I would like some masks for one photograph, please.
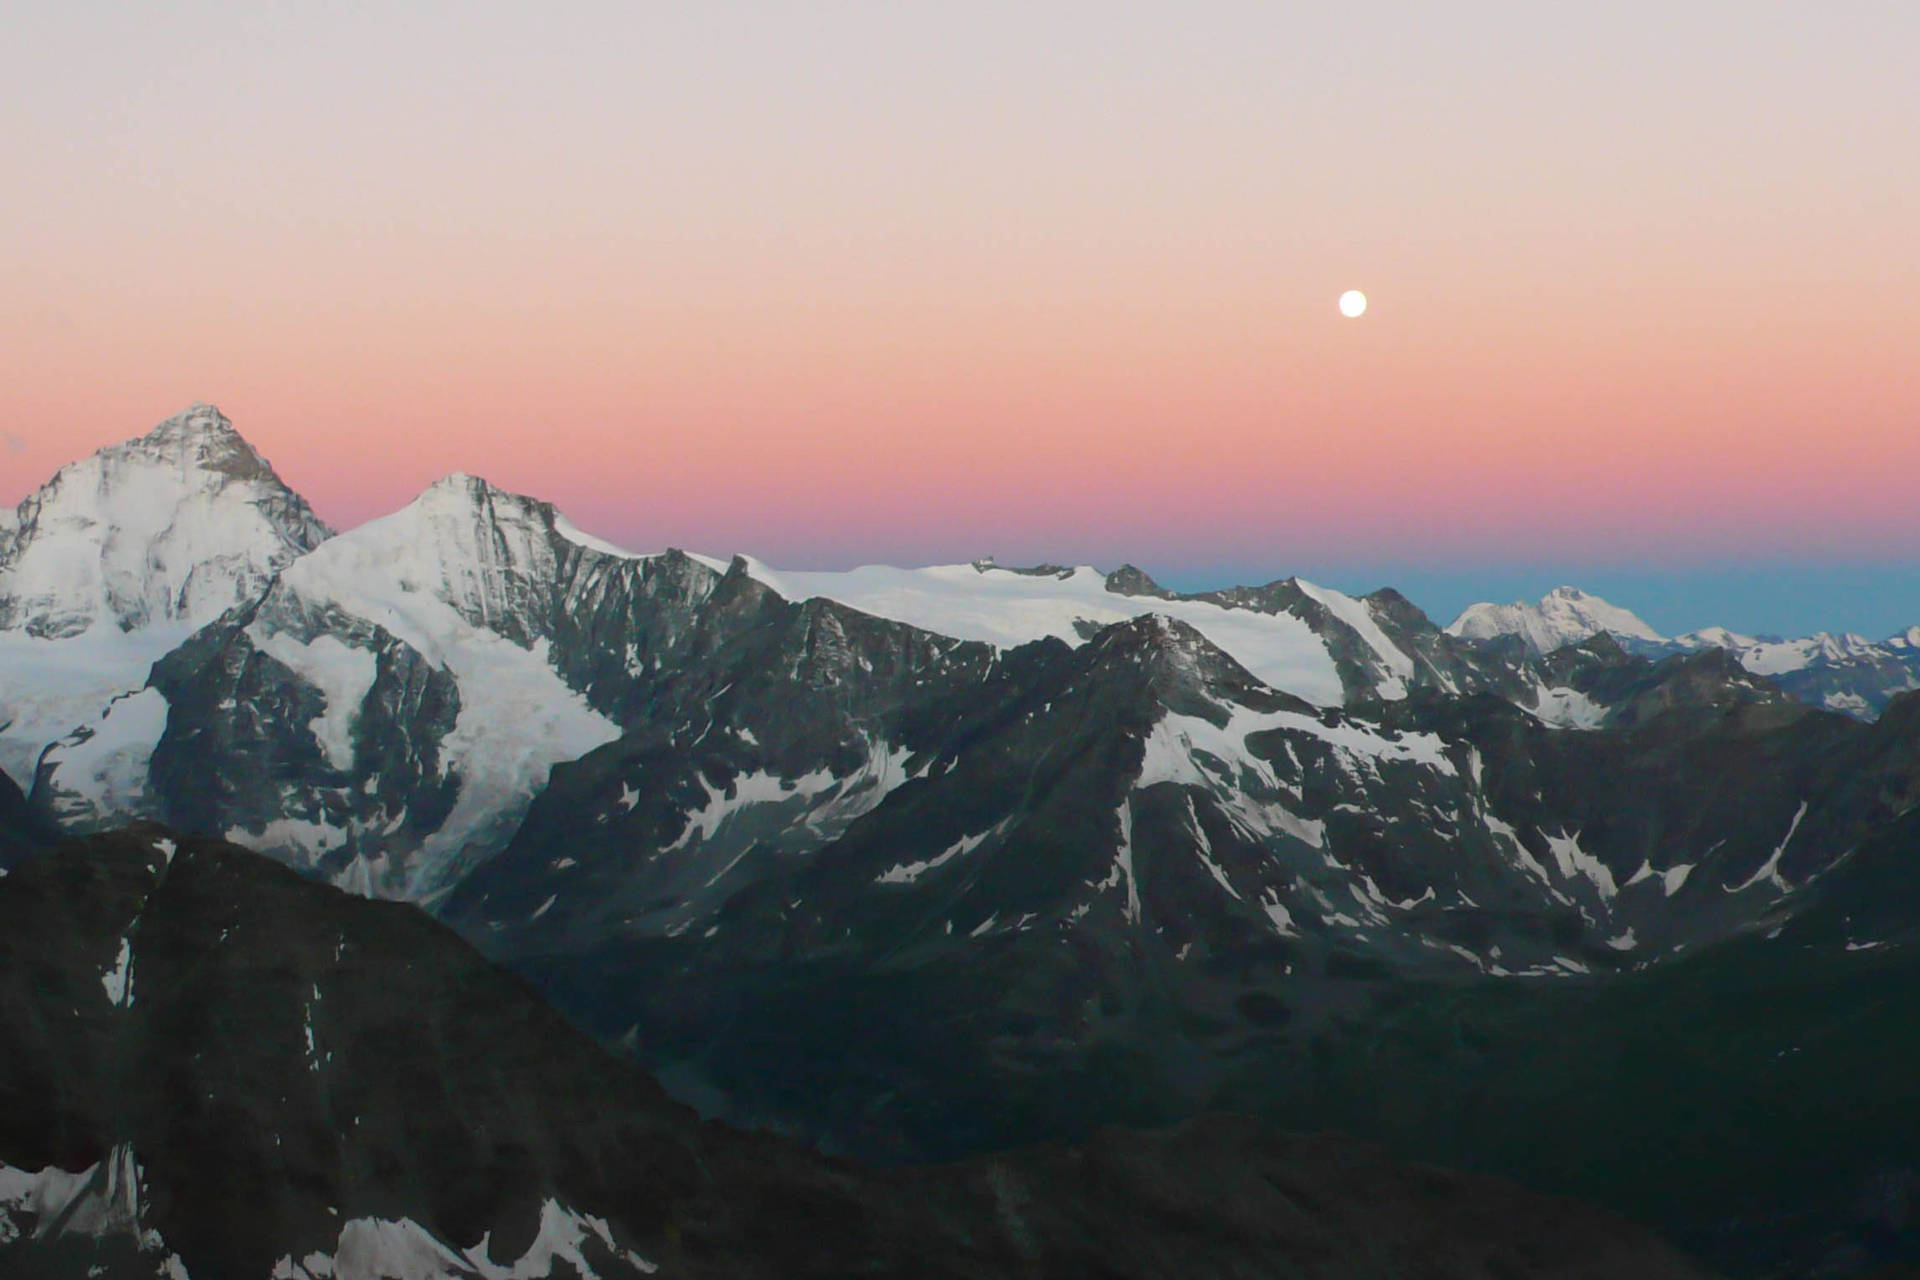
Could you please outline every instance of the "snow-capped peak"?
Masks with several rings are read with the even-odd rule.
[[[1476,603],[1465,610],[1447,628],[1448,633],[1470,639],[1488,639],[1506,635],[1519,635],[1535,652],[1546,653],[1604,632],[1620,637],[1658,643],[1665,639],[1632,612],[1570,586],[1558,586],[1535,604],[1519,602],[1508,604]]]
[[[200,624],[260,592],[274,571],[328,538],[331,533],[214,406],[197,403],[146,433],[61,468],[48,483],[22,501],[14,514],[12,535],[0,556],[0,628],[49,637],[75,635],[107,622],[126,632],[161,622]]]
[[[579,532],[550,504],[499,488],[468,473],[454,473],[432,483],[404,508],[353,529],[288,568],[281,581],[291,591],[308,600],[327,600],[379,624],[392,626],[413,615],[424,599],[452,609],[466,626],[496,631],[529,646],[545,631],[570,569],[582,557],[622,557],[628,554]],[[401,637],[428,654],[437,653],[447,637],[407,633]]]

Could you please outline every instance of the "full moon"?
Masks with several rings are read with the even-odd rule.
[[[1347,318],[1356,318],[1362,315],[1367,307],[1367,300],[1365,295],[1357,290],[1348,290],[1340,296],[1338,304],[1340,312]]]

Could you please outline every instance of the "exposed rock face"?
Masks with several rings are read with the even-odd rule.
[[[348,1277],[638,1276],[736,1278],[829,1276],[1400,1277],[1609,1277],[1684,1280],[1705,1274],[1627,1222],[1495,1181],[1396,1164],[1346,1139],[1289,1137],[1219,1117],[1155,1135],[1105,1131],[1088,1144],[987,1156],[957,1167],[881,1173],[818,1158],[784,1142],[705,1125],[556,1017],[523,986],[410,907],[364,901],[305,881],[253,854],[145,827],[37,857],[0,882],[0,1261],[10,1273],[43,1276]]]
[[[10,779],[0,773],[0,876],[4,876],[13,865],[57,841],[60,835],[58,829],[30,807],[26,797]]]

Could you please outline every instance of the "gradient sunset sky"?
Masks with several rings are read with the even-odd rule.
[[[556,502],[584,527],[637,549],[744,550],[791,568],[958,560],[1132,562],[1179,586],[1301,575],[1350,589],[1397,584],[1444,623],[1460,605],[1577,583],[1637,609],[1657,627],[1887,632],[1920,621],[1920,9],[1899,3],[914,4],[717,3],[693,4],[9,4],[0,56],[0,498],[14,502],[64,462],[210,399],[338,526],[397,508],[434,477],[459,468]],[[1348,287],[1372,300],[1353,322],[1334,305]]]

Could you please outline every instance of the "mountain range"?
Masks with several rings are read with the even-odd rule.
[[[224,839],[383,906],[268,877],[317,912],[448,924],[583,1029],[704,1113],[884,1165],[960,1160],[1231,1109],[1306,1130],[1333,1125],[1386,1143],[1389,1151],[1586,1196],[1656,1226],[1736,1275],[1845,1275],[1920,1254],[1920,1097],[1871,1054],[1898,1039],[1919,916],[1908,883],[1920,773],[1920,635],[1773,641],[1711,630],[1665,639],[1625,610],[1565,587],[1536,606],[1476,606],[1443,629],[1392,589],[1354,597],[1296,579],[1203,593],[1170,592],[1137,568],[954,566],[804,574],[673,550],[637,556],[583,533],[550,505],[456,474],[392,515],[334,534],[210,405],[64,469],[20,506],[0,537],[0,764],[21,786],[0,866],[39,866],[50,834],[97,835],[88,874],[136,884],[144,873],[103,851]],[[557,1186],[530,1176],[505,1200],[530,1225]],[[326,1257],[327,1230],[308,1203],[283,1222]],[[434,1207],[459,1248],[486,1218]],[[584,1241],[587,1196],[552,1201]],[[108,1159],[104,1138],[44,1161]]]
[[[1869,719],[1881,713],[1893,697],[1920,687],[1920,625],[1878,641],[1854,634],[1821,632],[1805,638],[1742,635],[1719,626],[1665,638],[1632,613],[1570,586],[1551,591],[1537,604],[1475,604],[1446,628],[1450,634],[1479,639],[1516,635],[1535,653],[1546,653],[1605,632],[1635,654],[1656,658],[1717,648],[1733,653],[1747,671],[1772,679],[1783,691],[1811,704]]]

